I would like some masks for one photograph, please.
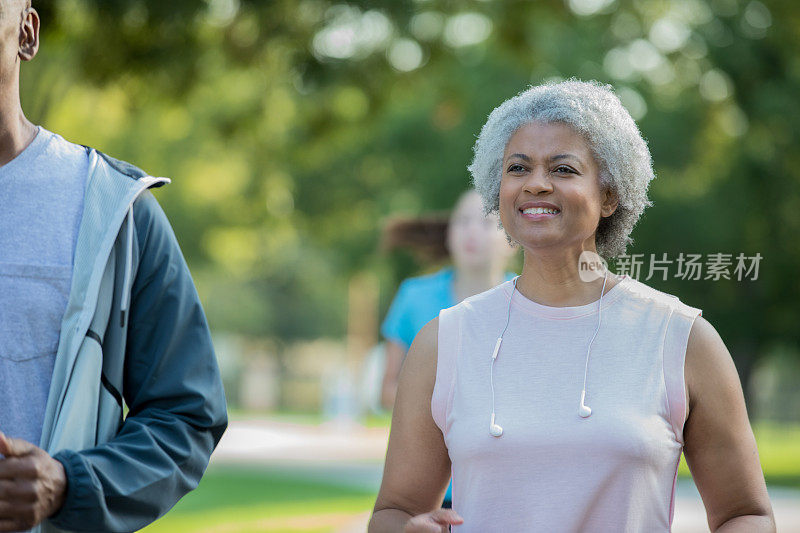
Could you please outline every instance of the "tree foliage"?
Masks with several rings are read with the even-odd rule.
[[[399,256],[382,257],[377,251],[380,228],[387,215],[446,209],[466,186],[473,141],[488,113],[501,101],[542,80],[574,76],[612,83],[637,120],[650,146],[657,171],[650,193],[654,203],[634,231],[635,244],[629,253],[666,254],[673,260],[681,253],[762,254],[756,281],[651,279],[646,282],[700,308],[730,346],[743,374],[771,342],[797,344],[800,288],[795,266],[800,260],[800,185],[797,153],[800,7],[791,1],[700,0],[390,1],[338,3],[326,0],[93,1],[85,0],[36,1],[43,23],[42,47],[36,61],[23,67],[23,105],[31,118],[77,142],[90,144],[175,182],[157,194],[174,224],[215,328],[286,339],[343,334],[347,279],[365,268],[379,272],[386,290],[417,266]]]

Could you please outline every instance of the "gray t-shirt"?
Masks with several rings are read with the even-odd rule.
[[[82,212],[86,176],[88,171],[88,155],[84,149],[39,126],[36,137],[15,159],[0,167],[0,430],[11,437],[20,438],[39,445],[44,415],[60,333],[61,320],[65,311],[70,289],[74,251]]]

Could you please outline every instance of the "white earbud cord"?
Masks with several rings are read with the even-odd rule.
[[[584,418],[588,417],[591,413],[591,409],[585,405],[586,383],[588,372],[588,365],[591,347],[600,327],[601,321],[602,299],[605,289],[607,278],[608,270],[606,270],[604,276],[604,281],[603,286],[598,304],[598,323],[596,329],[587,349],[583,387],[581,397],[581,402],[579,408],[579,415]]]
[[[492,359],[490,367],[490,381],[492,401],[492,410],[490,424],[490,435],[496,437],[500,437],[504,429],[495,423],[495,393],[493,383],[493,367],[499,351],[505,333],[510,323],[510,316],[511,304],[519,276],[513,280],[513,286],[511,295],[509,301],[506,324],[497,341],[492,355]],[[591,409],[585,405],[586,384],[588,373],[588,364],[592,345],[601,325],[602,300],[605,290],[607,280],[608,270],[605,270],[603,286],[598,304],[598,323],[595,331],[587,349],[587,354],[585,364],[584,378],[579,409],[579,416],[586,418],[591,415]]]
[[[514,278],[512,292],[509,302],[507,314],[507,322],[500,336],[497,340],[493,353],[490,369],[490,381],[492,401],[492,410],[490,424],[490,435],[499,437],[502,433],[502,427],[495,425],[495,396],[493,384],[493,366],[499,352],[503,337],[510,323],[510,310],[513,296],[519,276]]]

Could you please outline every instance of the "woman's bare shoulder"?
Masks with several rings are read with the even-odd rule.
[[[698,316],[694,321],[688,339],[685,360],[685,381],[689,412],[704,395],[707,389],[725,386],[718,380],[725,379],[728,383],[734,378],[738,378],[731,356],[720,335],[711,323],[702,316]]]
[[[439,318],[435,317],[420,330],[413,341],[401,371],[401,380],[404,374],[406,379],[416,381],[425,386],[425,391],[429,388],[431,393],[435,381],[437,362]]]

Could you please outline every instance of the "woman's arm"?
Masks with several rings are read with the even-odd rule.
[[[383,477],[380,489],[369,525],[369,532],[402,532],[411,518],[418,515],[427,515],[414,521],[435,524],[460,523],[453,511],[439,509],[445,493],[450,474],[450,460],[441,432],[434,422],[431,412],[431,400],[436,374],[438,330],[438,317],[425,325],[416,337],[402,366],[400,373]]]
[[[732,358],[715,328],[701,316],[695,319],[688,341],[685,364],[685,373],[689,396],[690,413],[684,428],[684,453],[693,478],[706,508],[708,524],[712,532],[775,532],[774,517],[759,459],[756,443],[748,418],[740,380]]]
[[[392,409],[394,404],[397,391],[399,374],[406,352],[403,346],[391,340],[387,340],[385,344],[385,368],[381,391],[381,404],[386,409]]]

